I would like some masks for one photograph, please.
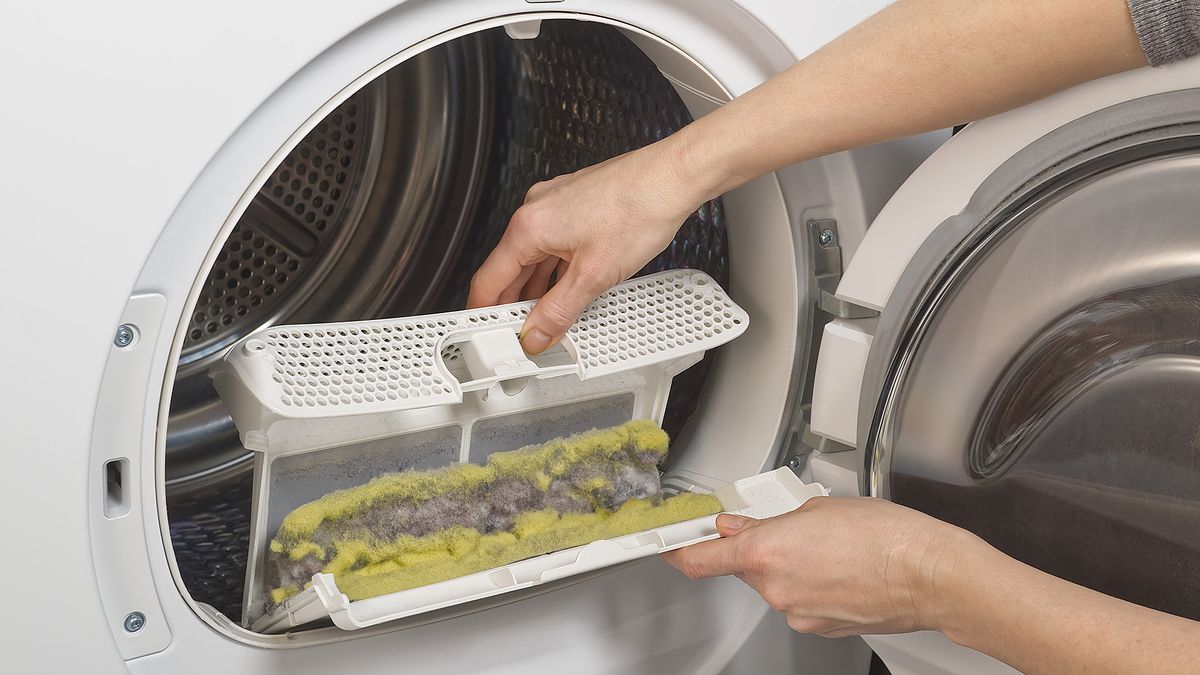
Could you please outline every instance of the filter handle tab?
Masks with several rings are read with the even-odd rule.
[[[519,340],[520,322],[454,331],[445,337],[441,347],[437,351],[442,367],[449,373],[444,356],[446,346],[457,346],[462,355],[471,379],[458,382],[463,392],[488,390],[499,383],[509,395],[518,394],[530,377],[544,378],[580,372],[574,347],[566,345],[571,362],[551,365],[541,365],[525,354]]]

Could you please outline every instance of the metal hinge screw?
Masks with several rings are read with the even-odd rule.
[[[126,632],[131,633],[136,633],[143,629],[146,622],[146,618],[144,614],[137,611],[129,613],[124,619],[123,626]]]
[[[788,468],[796,472],[800,472],[802,465],[802,457],[799,455],[794,455],[789,458],[786,464]]]
[[[830,229],[824,229],[819,234],[819,242],[822,247],[830,247],[834,242],[834,232]]]
[[[114,345],[120,348],[124,348],[130,346],[134,341],[136,337],[136,329],[130,324],[122,324],[117,328],[114,339]]]

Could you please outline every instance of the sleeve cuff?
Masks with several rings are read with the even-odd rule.
[[[1131,18],[1143,51],[1151,66],[1159,66],[1200,54],[1200,0],[1128,0]]]

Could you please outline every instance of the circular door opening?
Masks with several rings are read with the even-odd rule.
[[[194,600],[207,604],[236,621],[240,617],[250,519],[251,459],[207,377],[207,369],[233,342],[261,327],[281,323],[341,321],[428,313],[462,308],[470,276],[488,253],[532,184],[609,158],[668,136],[692,120],[690,111],[653,61],[617,28],[603,24],[556,20],[543,22],[538,38],[514,40],[500,27],[457,38],[404,61],[358,91],[319,122],[274,169],[222,246],[188,317],[171,402],[164,461],[169,529],[180,577]],[[723,201],[716,198],[691,215],[670,247],[643,270],[643,274],[681,266],[702,269],[728,288],[730,273]],[[713,355],[675,379],[663,427],[675,438],[695,409],[713,361]]]

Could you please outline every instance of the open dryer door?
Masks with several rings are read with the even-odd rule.
[[[882,311],[878,320],[839,321],[825,329],[812,414],[814,430],[859,449],[850,455],[859,466],[862,492],[894,500],[971,530],[1002,550],[1040,569],[1115,596],[1185,617],[1200,619],[1200,547],[1194,534],[1200,530],[1200,320],[1200,191],[1200,63],[1159,71],[1144,70],[1086,85],[1013,113],[977,123],[953,139],[909,180],[873,225],[837,292],[842,301]],[[922,649],[921,642],[888,637],[876,649],[901,653],[901,665]],[[827,459],[814,459],[817,474]]]

